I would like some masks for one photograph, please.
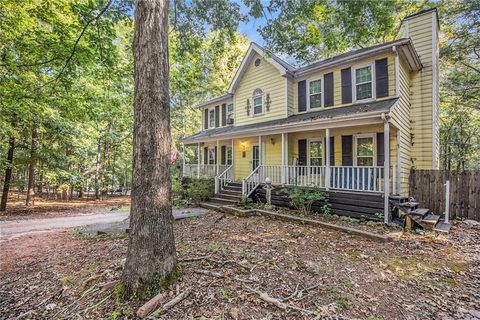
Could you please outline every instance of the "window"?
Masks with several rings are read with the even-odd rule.
[[[209,128],[214,128],[215,126],[215,111],[216,110],[212,109],[209,112]]]
[[[372,88],[373,88],[372,79],[372,64],[361,68],[355,69],[355,96],[357,100],[369,99],[373,97]]]
[[[228,104],[227,107],[227,124],[233,124],[234,114],[234,105],[232,104]]]
[[[255,115],[262,114],[263,112],[263,94],[262,90],[258,89],[255,89],[253,93],[253,114]]]
[[[354,165],[361,166],[374,166],[374,155],[375,157],[374,148],[374,135],[362,135],[355,137],[355,154],[356,164]]]
[[[208,149],[208,164],[215,164],[215,148],[213,147]]]
[[[309,107],[312,108],[317,108],[321,107],[322,103],[322,87],[321,80],[315,80],[309,82]]]
[[[310,140],[309,145],[309,165],[314,166],[322,166],[323,164],[323,141],[321,140]]]
[[[232,148],[231,146],[227,146],[226,149],[226,164],[228,165],[232,165],[233,154],[232,153]]]

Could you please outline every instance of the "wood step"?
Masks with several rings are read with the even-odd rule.
[[[222,193],[215,194],[215,197],[218,198],[225,199],[229,199],[237,201],[241,200],[241,195],[235,195],[224,193],[220,192]]]
[[[210,202],[214,203],[227,204],[235,204],[239,201],[235,200],[222,198],[216,197],[214,197],[210,199]]]
[[[439,215],[429,214],[423,218],[420,223],[424,228],[426,230],[433,230],[438,221],[439,221],[440,217]]]
[[[399,206],[402,207],[414,208],[418,207],[419,203],[420,202],[402,202],[404,203],[400,203]]]
[[[242,193],[241,190],[234,190],[224,189],[219,192],[223,194],[237,195],[241,197]]]
[[[444,233],[449,233],[450,227],[451,229],[451,224],[449,223],[442,222],[438,222],[433,229],[434,231]]]
[[[228,185],[224,187],[224,190],[228,190],[239,191],[241,192],[242,190],[242,186],[230,185]]]
[[[230,182],[226,185],[231,186],[242,187],[242,184],[240,183]]]
[[[429,209],[425,208],[420,208],[416,209],[410,212],[410,214],[416,215],[418,216],[425,217],[430,211]]]

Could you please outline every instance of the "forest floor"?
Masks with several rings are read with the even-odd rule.
[[[381,243],[337,231],[259,217],[243,218],[212,212],[205,216],[175,221],[176,246],[182,273],[174,283],[163,289],[166,294],[160,305],[172,299],[180,293],[189,292],[188,296],[171,308],[151,318],[170,319],[353,319],[480,319],[480,226],[472,227],[460,222],[456,223],[448,236],[404,234],[398,241]],[[0,272],[0,318],[45,319],[70,318],[106,319],[133,318],[133,314],[146,300],[125,302],[115,296],[114,288],[101,288],[103,284],[119,279],[127,247],[126,235],[87,237],[73,230],[21,237],[2,243],[2,252],[10,253],[1,259]],[[265,302],[260,295],[277,299],[277,305]]]
[[[33,206],[25,207],[25,199],[19,199],[15,196],[11,196],[7,204],[7,210],[0,213],[0,220],[16,220],[36,218],[94,214],[104,212],[106,208],[118,208],[130,205],[130,196],[111,196],[108,198],[101,200],[96,200],[92,198],[75,198],[68,201],[63,200],[45,199],[37,197]]]

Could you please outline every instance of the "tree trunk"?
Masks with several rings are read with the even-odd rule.
[[[30,155],[30,160],[28,174],[28,180],[26,200],[25,205],[27,206],[34,205],[35,195],[35,177],[36,153],[37,137],[38,137],[37,133],[37,129],[34,127],[32,130],[32,135]]]
[[[10,137],[9,140],[9,146],[7,154],[7,166],[5,172],[5,176],[3,188],[2,196],[0,204],[0,211],[6,211],[6,207],[8,199],[8,195],[11,181],[12,173],[13,160],[15,144],[15,140],[14,137]]]
[[[176,268],[177,261],[173,230],[170,166],[171,140],[170,127],[168,36],[168,0],[144,0],[137,1],[135,14],[134,59],[135,94],[134,99],[134,140],[133,175],[129,241],[125,266],[123,274],[123,281],[127,292],[135,291],[155,281],[160,281],[174,272]]]
[[[99,133],[99,136],[97,144],[96,164],[95,171],[94,184],[95,182],[95,199],[97,200],[100,198],[99,193],[99,184],[100,164],[101,143],[101,133]]]

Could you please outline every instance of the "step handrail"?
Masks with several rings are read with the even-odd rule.
[[[224,171],[219,174],[215,176],[215,193],[219,193],[227,184],[229,182],[232,180],[233,172],[233,165],[229,165]]]
[[[263,166],[264,165],[259,165],[256,169],[251,172],[247,177],[243,178],[242,183],[242,197],[247,198],[260,184],[260,170]]]

